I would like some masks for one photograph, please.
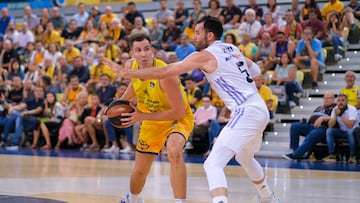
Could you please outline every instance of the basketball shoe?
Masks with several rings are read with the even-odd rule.
[[[120,202],[118,203],[130,203],[129,196],[129,194],[127,194],[122,198],[124,199],[120,200]],[[142,198],[138,198],[138,199],[137,203],[145,203],[145,202]]]
[[[280,199],[278,197],[277,198],[273,192],[270,197],[264,198],[260,198],[262,197],[258,196],[258,201],[256,202],[261,203],[281,203]]]

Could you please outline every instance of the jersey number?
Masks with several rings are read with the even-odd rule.
[[[242,61],[237,62],[236,64],[238,68],[241,73],[245,73],[246,75],[246,79],[248,83],[254,82],[253,81],[253,80],[250,76],[250,74],[249,74],[247,69],[246,68],[242,69],[242,68],[244,64],[244,62]]]

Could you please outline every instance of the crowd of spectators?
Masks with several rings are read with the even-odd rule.
[[[130,57],[128,40],[131,35],[143,32],[151,38],[155,57],[169,63],[180,61],[196,50],[192,43],[195,32],[196,21],[203,16],[210,15],[218,18],[223,23],[224,31],[223,40],[239,47],[243,54],[257,62],[261,68],[261,73],[253,76],[257,82],[257,86],[267,105],[271,116],[277,104],[276,94],[282,94],[288,105],[295,108],[294,94],[303,90],[296,76],[297,71],[309,69],[312,76],[312,88],[319,88],[317,83],[318,75],[325,67],[321,49],[325,46],[333,46],[336,60],[341,60],[338,46],[344,45],[343,29],[356,30],[360,14],[360,5],[356,0],[352,0],[346,7],[340,0],[330,0],[321,9],[314,0],[307,0],[301,4],[296,0],[292,1],[290,9],[285,10],[274,0],[269,0],[265,6],[258,5],[255,0],[249,0],[247,7],[241,7],[232,0],[226,0],[224,6],[217,0],[209,0],[207,5],[203,5],[201,0],[193,0],[192,9],[185,8],[183,0],[177,0],[175,8],[169,8],[166,0],[159,0],[159,9],[152,18],[146,19],[133,1],[118,7],[107,6],[102,10],[97,6],[87,7],[85,3],[79,3],[73,16],[65,17],[57,7],[43,8],[39,14],[35,14],[29,5],[24,8],[24,17],[16,20],[7,8],[2,8],[0,22],[0,59],[1,113],[0,125],[3,129],[2,143],[9,148],[18,148],[22,132],[33,134],[30,147],[35,148],[40,146],[38,142],[40,135],[46,139],[42,147],[46,149],[75,145],[90,151],[119,152],[120,148],[115,135],[120,132],[125,138],[122,143],[126,153],[132,146],[133,129],[111,129],[104,113],[104,108],[114,98],[120,97],[129,80],[121,78],[101,60],[105,57],[123,65]],[[209,132],[209,144],[214,142],[216,136],[228,117],[223,103],[209,85],[201,71],[196,70],[180,76],[187,91],[189,101],[196,115],[197,125],[207,125]],[[12,140],[7,141],[9,132],[13,132]],[[266,77],[268,71],[274,71],[271,78]],[[50,138],[54,136],[58,137],[55,145]],[[103,144],[99,139],[105,140]]]
[[[327,156],[321,157],[323,161],[329,162],[344,161],[343,156],[339,151],[339,144],[343,142],[348,143],[347,151],[349,151],[349,155],[345,160],[351,163],[360,163],[360,138],[359,140],[360,132],[359,124],[360,122],[360,95],[359,86],[355,84],[356,74],[352,71],[347,71],[345,74],[345,87],[341,89],[336,99],[334,93],[330,92],[326,92],[323,97],[323,104],[315,109],[308,119],[304,119],[299,122],[291,123],[290,134],[290,147],[293,153],[284,154],[283,157],[290,160],[295,160],[308,159],[315,150],[314,149],[318,143],[326,143],[328,149]],[[304,136],[305,138],[299,147],[300,136]],[[336,151],[336,146],[338,146]]]

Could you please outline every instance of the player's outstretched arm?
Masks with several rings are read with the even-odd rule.
[[[162,79],[171,76],[177,76],[183,73],[186,73],[194,69],[199,68],[208,72],[212,71],[208,71],[210,63],[215,61],[216,66],[216,60],[209,52],[203,51],[192,54],[180,62],[170,64],[164,67],[154,67],[144,68],[136,70],[128,69],[129,68],[121,69],[120,71],[121,76],[128,78],[152,79]],[[109,60],[105,60],[105,63],[113,69],[119,71],[120,66],[113,62]]]

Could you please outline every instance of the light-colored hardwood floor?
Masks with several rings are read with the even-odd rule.
[[[47,157],[12,155],[0,155],[0,195],[9,195],[39,197],[60,200],[73,203],[80,203],[111,202],[118,203],[122,194],[128,193],[129,179],[134,161],[73,158]],[[360,202],[359,190],[360,186],[360,172],[323,171],[315,170],[305,170],[274,168],[265,168],[265,172],[268,178],[268,183],[283,202],[315,203],[320,202]],[[169,180],[169,168],[167,162],[154,162],[142,195],[146,203],[172,203],[172,193]],[[226,171],[230,191],[229,198],[231,203],[253,202],[256,193],[255,189],[240,166],[227,166]],[[204,171],[201,164],[187,164],[188,180],[188,203],[200,203],[211,202]]]

